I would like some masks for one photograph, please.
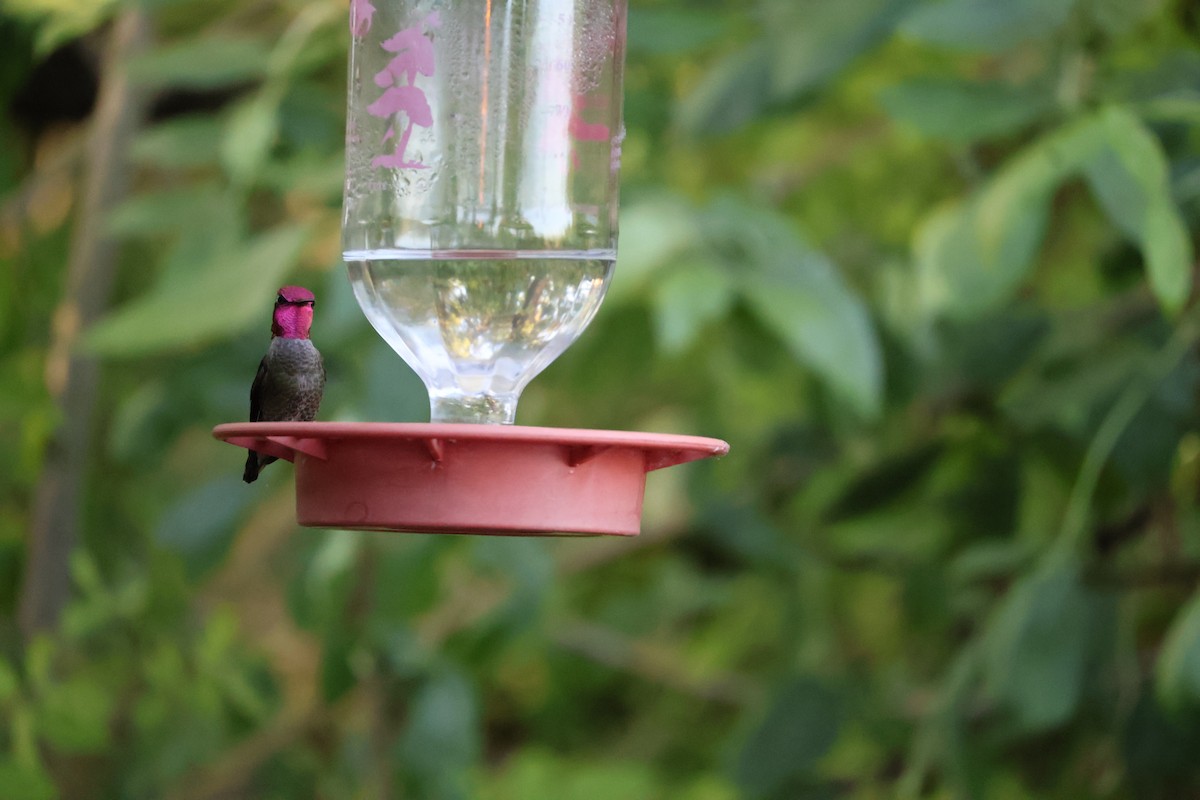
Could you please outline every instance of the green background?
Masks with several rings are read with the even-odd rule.
[[[298,281],[319,295],[314,337],[329,367],[322,420],[425,420],[425,391],[360,316],[338,261],[347,15],[340,0],[9,0],[0,10],[0,601],[0,798],[479,798],[483,800],[918,798],[1180,798],[1200,796],[1200,453],[1194,239],[1200,229],[1200,3],[1173,0],[631,0],[619,263],[609,296],[588,333],[524,392],[519,423],[706,434],[731,441],[730,456],[652,475],[641,538],[550,541],[309,531],[295,527],[290,465],[273,465],[253,487],[240,482],[242,452],[211,440],[213,424],[243,420],[276,286]],[[150,34],[112,55],[105,43],[138,28]],[[33,558],[37,541],[67,542],[70,553]]]

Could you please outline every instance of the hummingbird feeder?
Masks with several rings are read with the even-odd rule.
[[[627,0],[352,0],[342,253],[356,298],[370,324],[425,382],[431,403],[431,423],[252,422],[218,425],[216,438],[296,463],[297,522],[314,527],[518,535],[638,533],[647,471],[728,452],[725,441],[692,436],[514,426],[521,389],[576,339],[593,319],[608,288],[617,254],[618,176],[623,129],[621,111]]]

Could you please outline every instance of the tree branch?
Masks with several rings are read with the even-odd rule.
[[[61,410],[63,422],[50,445],[35,496],[18,617],[25,638],[55,626],[69,595],[68,557],[78,538],[81,502],[90,452],[98,371],[96,361],[75,352],[81,332],[97,319],[108,305],[116,262],[116,244],[104,232],[105,215],[126,193],[128,181],[126,155],[147,103],[143,93],[132,85],[124,68],[127,57],[143,48],[150,38],[148,17],[138,9],[123,12],[112,26],[104,55],[99,94],[87,145],[83,193],[72,238],[65,293],[53,317],[51,345],[46,370],[50,390]]]

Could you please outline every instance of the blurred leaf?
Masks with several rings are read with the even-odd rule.
[[[23,764],[10,756],[0,756],[0,800],[54,800],[60,795],[53,780],[40,766]]]
[[[722,134],[736,130],[773,105],[794,100],[826,84],[863,53],[882,42],[916,0],[844,0],[836,5],[821,0],[775,0],[764,4],[766,19],[765,39],[751,43],[717,61],[678,106],[676,115],[683,130],[693,134]]]
[[[1020,87],[997,82],[973,82],[957,79],[933,78],[916,78],[888,87],[881,94],[882,105],[893,118],[911,125],[923,134],[956,142],[968,142],[1010,134],[1025,127],[1051,110],[1052,100],[1048,93],[1032,87]]]
[[[706,230],[720,246],[731,247],[731,267],[743,267],[736,273],[740,295],[763,324],[783,341],[795,358],[808,366],[859,414],[869,418],[878,415],[882,399],[883,367],[879,344],[865,305],[847,288],[836,268],[825,256],[809,247],[785,219],[768,210],[745,205],[728,198],[712,205]]]
[[[363,419],[370,421],[388,421],[405,422],[426,421],[429,416],[429,397],[424,384],[412,369],[381,339],[375,339],[365,350],[366,387],[358,409]],[[336,369],[336,363],[327,362],[327,369]]]
[[[620,253],[606,301],[610,306],[635,295],[654,271],[662,268],[696,246],[701,234],[701,226],[694,211],[679,199],[667,196],[641,202],[623,208],[620,219],[621,241]]]
[[[798,359],[809,366],[862,416],[872,418],[879,414],[882,391],[882,367],[880,354],[869,319],[859,301],[834,279],[831,266],[818,256],[799,261],[792,279],[762,276],[746,280],[742,292],[750,306],[765,324],[778,335]]]
[[[209,268],[192,272],[127,304],[100,321],[85,336],[85,345],[89,352],[105,356],[130,356],[169,351],[233,336],[255,320],[267,320],[275,294],[287,273],[294,267],[308,233],[303,226],[283,226],[256,237]]]
[[[1113,76],[1113,89],[1116,96],[1130,101],[1165,100],[1183,100],[1186,106],[1194,105],[1192,96],[1196,83],[1200,78],[1200,52],[1189,46],[1166,46],[1145,63],[1133,65]],[[1136,3],[1129,3],[1127,7],[1134,7]]]
[[[344,186],[344,162],[342,156],[330,157],[318,156],[314,149],[279,155],[273,153],[260,164],[255,175],[255,185],[259,187],[301,196],[306,195],[318,198],[340,199]]]
[[[937,503],[898,503],[874,511],[847,517],[827,528],[828,541],[824,548],[850,564],[878,565],[884,570],[905,565],[920,563],[943,551],[953,539],[957,528],[948,515]]]
[[[127,464],[139,457],[152,459],[164,436],[164,413],[169,407],[171,398],[167,395],[167,388],[161,381],[147,381],[144,385],[126,397],[116,410],[110,432],[108,446],[114,457]]]
[[[1007,540],[990,540],[976,544],[972,544],[955,557],[949,565],[949,573],[954,580],[964,583],[986,581],[1003,580],[1021,572],[1033,563],[1035,554],[1031,546],[1027,542]]]
[[[684,783],[664,780],[646,760],[609,757],[574,758],[568,755],[562,755],[540,748],[523,748],[506,761],[500,773],[479,782],[477,794],[471,795],[479,800],[595,800],[599,798],[671,798],[675,800],[733,800],[737,797],[735,788],[712,776],[698,776]]]
[[[213,115],[184,115],[161,123],[140,131],[130,149],[130,158],[140,164],[174,168],[182,168],[213,165],[218,162],[222,128],[220,120]]]
[[[474,689],[465,677],[454,670],[436,670],[413,697],[409,717],[397,749],[398,763],[433,785],[463,786],[467,768],[474,762],[481,750],[478,735],[479,710]]]
[[[1003,390],[1034,359],[1050,330],[1046,315],[1027,308],[1009,308],[968,321],[944,324],[947,368],[962,380],[984,391]]]
[[[1160,10],[1164,0],[1081,0],[1081,4],[1092,21],[1107,33],[1114,36],[1122,34]]]
[[[319,681],[321,695],[326,702],[335,702],[355,686],[357,679],[352,663],[353,654],[359,649],[359,632],[345,620],[338,619],[322,632],[322,642]]]
[[[279,120],[280,138],[319,163],[338,165],[340,173],[344,158],[345,131],[344,110],[345,101],[342,91],[335,91],[323,84],[318,85],[305,81],[295,81],[288,84],[279,105]]]
[[[974,442],[951,451],[939,466],[938,482],[940,503],[954,527],[971,531],[974,537],[1009,537],[1019,525],[1017,511],[1021,496],[1019,460],[1008,450],[981,442]]]
[[[36,48],[39,53],[48,53],[70,40],[83,35],[98,27],[110,17],[118,4],[118,0],[5,0],[4,12],[34,22],[37,26]]]
[[[244,204],[228,196],[225,201],[212,204],[198,204],[188,218],[191,223],[169,239],[168,248],[162,260],[162,271],[156,285],[167,286],[190,280],[195,275],[215,268],[219,269],[231,264],[230,259],[241,248],[246,247],[250,235]]]
[[[131,59],[127,65],[130,78],[145,86],[158,88],[165,87],[198,90],[212,89],[251,82],[265,76],[271,50],[267,42],[247,36],[233,37],[225,35],[210,34],[163,45]]]
[[[774,797],[778,791],[812,769],[816,761],[828,751],[839,735],[843,714],[842,701],[838,694],[812,678],[801,677],[785,685],[773,699],[766,715],[754,729],[740,750],[735,770],[736,782],[750,797]]]
[[[222,561],[236,534],[238,522],[256,497],[241,480],[239,475],[230,475],[215,479],[198,487],[182,497],[163,514],[155,528],[154,539],[161,546],[180,555],[189,576],[196,579]]]
[[[1151,287],[1163,307],[1172,313],[1181,310],[1192,289],[1193,250],[1189,233],[1172,197],[1166,158],[1157,140],[1131,113],[1112,107],[1103,114],[1106,149],[1088,164],[1086,174],[1094,192],[1113,223],[1138,245],[1144,254]]]
[[[1172,709],[1180,709],[1187,706],[1200,707],[1200,592],[1196,592],[1178,612],[1167,633],[1157,662],[1156,671],[1158,695],[1165,707]]]
[[[113,210],[108,219],[108,232],[120,237],[153,236],[177,232],[195,225],[197,217],[205,216],[219,204],[231,202],[229,198],[219,185],[214,183],[203,183],[138,194],[127,200]]]
[[[1178,308],[1190,278],[1181,278],[1181,256],[1190,254],[1190,246],[1180,238],[1180,223],[1163,174],[1162,156],[1137,120],[1127,110],[1112,107],[1072,122],[1022,150],[980,191],[960,203],[941,208],[928,216],[917,232],[915,248],[923,298],[930,307],[954,317],[972,317],[999,305],[1011,296],[1032,267],[1048,223],[1049,202],[1065,179],[1096,167],[1102,202],[1115,214],[1134,215],[1128,227],[1136,226],[1148,259],[1152,286],[1168,309]],[[1138,208],[1118,208],[1115,204],[1135,199],[1133,185],[1112,167],[1118,162],[1138,177],[1138,188],[1148,194],[1141,215]],[[1107,155],[1115,152],[1116,162]]]
[[[1177,463],[1181,439],[1194,428],[1196,394],[1198,387],[1196,363],[1186,360],[1164,380],[1159,389],[1150,396],[1142,408],[1129,422],[1114,448],[1112,464],[1121,473],[1131,490],[1137,492],[1152,492],[1155,487],[1170,483],[1172,469]],[[1180,408],[1177,397],[1171,396],[1185,391],[1189,399],[1186,407]]]
[[[12,665],[6,660],[0,658],[0,703],[6,703],[13,698],[20,689],[20,680],[18,675]]]
[[[628,10],[627,44],[630,54],[642,52],[661,55],[673,55],[697,49],[719,40],[728,29],[734,18],[712,12],[700,14],[691,9],[651,8],[634,6]]]
[[[1193,713],[1165,714],[1156,701],[1157,692],[1151,683],[1142,688],[1135,707],[1127,717],[1121,735],[1121,751],[1130,774],[1131,789],[1136,797],[1184,797],[1192,795],[1200,788],[1200,775],[1197,775],[1195,755],[1200,749],[1200,717]]]
[[[1080,582],[1077,567],[1070,565],[1045,569],[1022,579],[1009,590],[988,628],[985,655],[985,685],[990,696],[1012,715],[1019,728],[1026,731],[1040,731],[1063,724],[1075,713],[1082,693],[1092,625],[1092,606],[1087,593]]]
[[[303,564],[289,587],[289,606],[293,617],[303,629],[318,632],[338,626],[353,584],[353,565],[362,540],[354,534],[343,532],[332,535],[323,531],[319,540],[310,541]]]
[[[279,132],[279,98],[275,91],[263,91],[241,101],[234,107],[221,142],[221,161],[235,184],[247,184],[264,163]]]
[[[92,677],[84,676],[65,683],[57,684],[46,690],[38,705],[37,714],[38,729],[53,748],[64,753],[89,753],[102,751],[110,740],[109,721],[114,709],[114,699],[105,687],[96,683]]]
[[[408,619],[429,609],[437,600],[440,583],[435,561],[440,551],[433,540],[386,548],[377,561],[376,591],[371,610],[372,618],[391,624]]]
[[[401,680],[422,677],[428,673],[432,659],[430,648],[422,642],[420,636],[407,625],[399,624],[375,625],[372,634],[380,654],[382,665],[389,674]]]
[[[771,64],[772,52],[765,42],[757,41],[727,55],[715,65],[679,104],[676,115],[683,130],[694,135],[718,135],[733,131],[745,124],[763,111],[771,100]]]
[[[1004,217],[992,217],[993,229],[1000,231],[995,246],[988,248],[981,241],[981,203],[978,198],[940,208],[924,220],[917,230],[914,247],[922,293],[928,305],[953,317],[969,317],[994,308],[1011,295],[1029,270],[1047,224],[1049,187],[1032,186],[1023,203],[1011,203]]]
[[[511,583],[512,590],[508,601],[500,612],[507,622],[521,627],[537,621],[542,602],[552,584],[555,574],[553,562],[543,540],[502,537],[483,537],[473,542],[472,555],[483,570],[494,571]]]
[[[825,519],[830,522],[836,522],[850,517],[873,512],[897,500],[924,479],[943,451],[943,444],[936,442],[931,442],[918,449],[889,457],[870,467],[863,469],[826,511]]]
[[[698,516],[696,537],[707,545],[714,546],[723,553],[760,568],[795,567],[797,562],[793,557],[785,557],[783,538],[774,525],[753,507],[708,499],[707,505]]]
[[[660,282],[655,285],[653,300],[655,308],[654,320],[658,342],[665,352],[677,354],[690,346],[705,325],[727,312],[734,298],[733,281],[723,269],[707,260],[700,258],[677,266]]]
[[[902,33],[913,39],[956,49],[992,52],[1003,50],[1030,39],[1048,37],[1066,23],[1078,0],[933,0],[917,7],[901,26]]]
[[[351,340],[363,333],[371,330],[370,325],[364,318],[343,267],[340,265],[327,272],[318,294],[320,301],[320,319],[313,324],[319,324],[322,342],[341,344]]]
[[[47,635],[39,635],[28,645],[25,655],[25,674],[28,685],[38,692],[48,691],[52,684],[52,665],[56,648],[56,641]]]
[[[884,40],[903,16],[919,0],[841,0],[833,4],[827,0],[775,0],[766,4],[768,15],[768,33],[772,44],[771,91],[774,100],[791,99],[818,88],[835,77],[854,60]]]
[[[1016,423],[1028,430],[1042,426],[1053,427],[1081,439],[1092,435],[1101,409],[1107,407],[1124,386],[1138,375],[1151,351],[1142,344],[1122,341],[1093,349],[1095,357],[1052,362],[1044,371],[1030,370],[1022,379],[1011,383],[1000,401],[1007,414]]]

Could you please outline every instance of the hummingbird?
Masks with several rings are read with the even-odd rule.
[[[284,286],[279,291],[274,305],[271,342],[267,353],[261,361],[250,392],[250,421],[313,421],[318,411],[327,379],[322,357],[309,338],[315,300],[312,292],[300,286]],[[242,480],[248,483],[255,481],[262,467],[278,459],[252,450],[248,455]]]

